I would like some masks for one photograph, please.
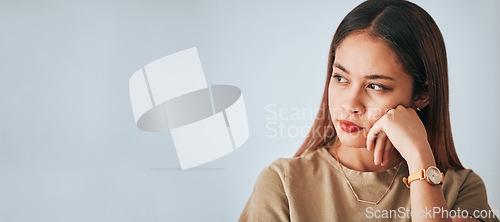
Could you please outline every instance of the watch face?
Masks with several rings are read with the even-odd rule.
[[[434,184],[439,184],[441,181],[442,180],[440,171],[437,169],[433,167],[432,167],[427,170],[427,176],[430,182],[432,182]]]

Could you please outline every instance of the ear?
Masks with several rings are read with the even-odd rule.
[[[415,96],[413,102],[415,108],[423,109],[424,108],[429,105],[429,95],[428,90],[426,90],[416,95]],[[426,80],[425,84],[426,86],[425,88],[427,89],[428,82]]]

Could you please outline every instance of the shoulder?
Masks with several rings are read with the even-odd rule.
[[[275,160],[261,171],[257,179],[250,197],[240,217],[239,221],[289,221],[289,215],[290,211],[289,206],[289,197],[293,192],[290,184],[299,185],[290,181],[294,178],[301,179],[298,181],[303,181],[304,170],[307,166],[314,158],[311,158],[311,153],[300,157],[290,158],[280,158]],[[303,175],[298,175],[300,173]]]
[[[484,187],[484,183],[480,176],[477,174],[471,169],[447,169],[445,173],[444,182],[449,188],[462,188],[473,186],[476,188],[482,188]]]
[[[323,166],[326,162],[323,158],[321,152],[324,151],[319,149],[310,152],[299,157],[287,158],[280,158],[274,161],[268,166],[263,170],[261,174],[274,174],[279,175],[282,180],[287,180],[290,176],[305,175],[311,175],[312,172],[316,172],[320,168],[325,167]]]
[[[467,211],[470,215],[477,210],[489,210],[490,208],[488,202],[486,188],[484,183],[480,176],[471,169],[448,169],[445,174],[443,185],[443,193],[450,209],[459,209]]]
[[[322,174],[322,170],[318,170],[318,162],[321,162],[318,151],[313,151],[311,152],[299,157],[287,158],[280,158],[275,160],[261,171],[256,181],[253,191],[253,196],[257,196],[264,197],[269,200],[272,199],[278,202],[286,202],[287,196],[295,190],[294,187],[305,187],[311,184],[306,181],[309,181],[320,174]]]
[[[288,221],[289,219],[288,199],[284,187],[285,176],[282,163],[283,159],[278,159],[273,162],[262,170],[258,177],[253,189],[253,191],[249,199],[240,216],[239,221]]]
[[[285,180],[286,174],[284,166],[286,163],[287,158],[280,158],[276,160],[275,160],[261,171],[259,176],[257,180],[258,184],[264,185],[275,184],[280,184]]]
[[[321,167],[320,165],[323,164],[321,160],[321,150],[316,150],[308,153],[304,155],[299,157],[287,158],[280,158],[275,160],[263,169],[260,173],[257,180],[257,186],[268,187],[274,187],[279,186],[283,188],[287,187],[288,182],[291,177],[298,178],[303,178],[308,176],[312,176],[313,172],[317,172],[317,169]]]

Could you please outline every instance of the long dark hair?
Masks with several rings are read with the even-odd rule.
[[[330,115],[328,103],[328,89],[336,49],[344,38],[353,33],[362,31],[374,37],[381,39],[396,52],[401,63],[406,71],[413,77],[413,96],[425,94],[429,96],[429,105],[422,109],[419,115],[426,128],[429,142],[437,164],[447,168],[463,168],[455,149],[451,129],[449,114],[449,96],[447,58],[443,37],[436,23],[428,13],[416,4],[403,0],[368,0],[359,5],[346,15],[335,32],[330,48],[327,69],[327,76],[323,96],[316,119],[305,140],[295,155],[296,157],[325,146],[332,146],[337,139]]]

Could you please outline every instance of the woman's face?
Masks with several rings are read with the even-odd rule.
[[[342,144],[347,146],[359,148],[366,147],[366,135],[375,122],[389,110],[400,104],[408,108],[412,106],[412,77],[405,72],[403,67],[399,62],[396,53],[380,39],[376,39],[364,33],[356,33],[350,35],[343,40],[337,48],[333,65],[333,71],[329,86],[329,108],[335,130]]]

